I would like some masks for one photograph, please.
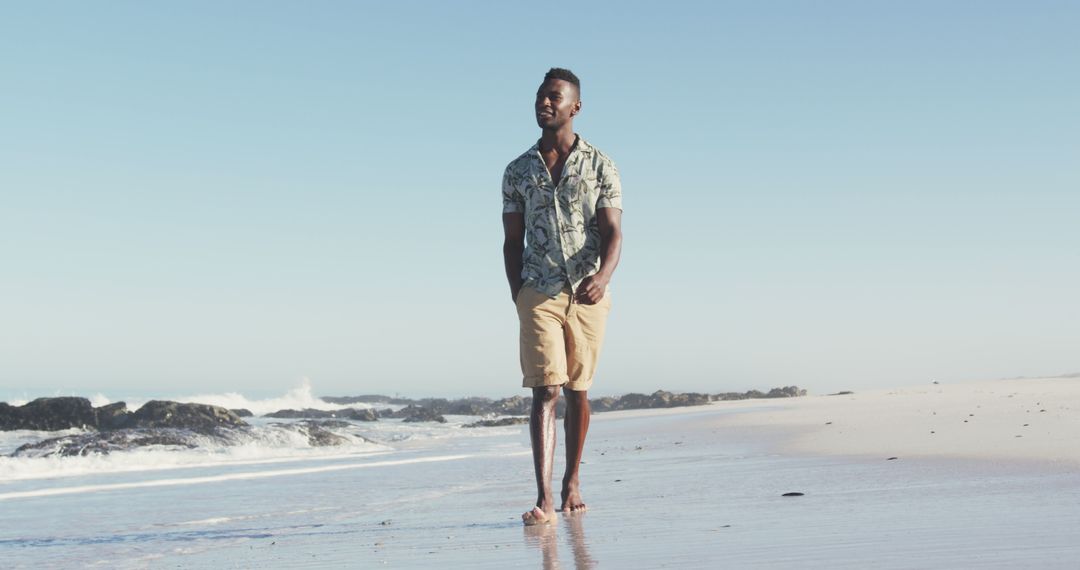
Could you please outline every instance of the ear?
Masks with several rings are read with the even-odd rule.
[[[576,101],[573,107],[571,112],[571,116],[576,116],[580,111],[582,106],[582,102],[580,100]]]

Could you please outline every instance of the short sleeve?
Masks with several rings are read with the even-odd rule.
[[[613,162],[605,161],[597,176],[599,187],[599,195],[596,206],[597,209],[606,208],[613,208],[622,210],[622,199],[621,184],[618,172]]]
[[[504,173],[502,185],[502,193],[503,213],[524,213],[525,209],[525,204],[523,196],[517,189],[512,179],[511,168],[509,165]]]

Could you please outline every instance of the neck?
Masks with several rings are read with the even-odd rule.
[[[568,155],[576,140],[576,135],[573,131],[572,124],[568,123],[557,130],[543,129],[540,141],[540,149],[544,151],[554,150],[561,155]]]

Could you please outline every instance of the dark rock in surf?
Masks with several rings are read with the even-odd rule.
[[[75,428],[89,429],[96,428],[98,423],[97,414],[88,399],[79,397],[59,397],[55,398],[39,398],[21,406],[12,406],[6,403],[0,403],[0,430],[31,430],[54,431]]]
[[[529,419],[525,417],[507,417],[503,418],[482,420],[464,425],[465,428],[490,427],[498,427],[525,424],[529,424]]]
[[[180,447],[189,449],[198,447],[194,434],[187,430],[167,428],[151,430],[115,430],[104,432],[90,432],[46,439],[38,442],[25,444],[16,449],[10,456],[17,457],[83,456],[94,454],[107,454],[117,451],[124,451],[139,447],[154,446]]]
[[[410,405],[395,413],[399,417],[403,417],[403,422],[431,422],[446,423],[446,419],[436,411],[432,409],[418,406]]]
[[[97,420],[96,427],[100,430],[109,430],[122,429],[128,422],[132,413],[128,410],[125,402],[116,402],[95,409]]]
[[[322,422],[310,420],[304,420],[289,424],[271,424],[287,429],[293,430],[308,438],[308,444],[314,447],[320,447],[342,445],[350,443],[349,438],[333,432],[328,429],[330,427],[343,427],[334,425],[337,422]],[[348,426],[347,422],[341,422]]]
[[[130,416],[129,420],[125,423],[125,428],[174,428],[187,429],[197,433],[210,434],[221,428],[231,428],[244,427],[248,425],[235,414],[225,408],[211,405],[154,400],[145,404]]]
[[[229,410],[238,416],[242,418],[247,417],[253,417],[254,415],[250,410],[242,408],[237,409],[231,409]]]
[[[267,414],[263,417],[282,419],[321,419],[325,418],[342,419],[347,419],[357,421],[377,421],[379,415],[373,409],[363,409],[349,408],[331,411],[307,408],[302,410],[285,409]]]

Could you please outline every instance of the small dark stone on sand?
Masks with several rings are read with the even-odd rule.
[[[830,425],[834,422],[828,421],[830,422],[825,422],[825,425]]]
[[[789,493],[785,493],[781,496],[788,497],[804,496],[804,493],[800,492],[787,492]]]
[[[1023,427],[1027,427],[1030,425],[1028,424],[1023,424]]]
[[[620,479],[615,479],[614,482],[622,482],[622,480]]]
[[[895,457],[891,457],[887,458],[888,461],[895,460],[896,460],[899,458],[894,456]]]

